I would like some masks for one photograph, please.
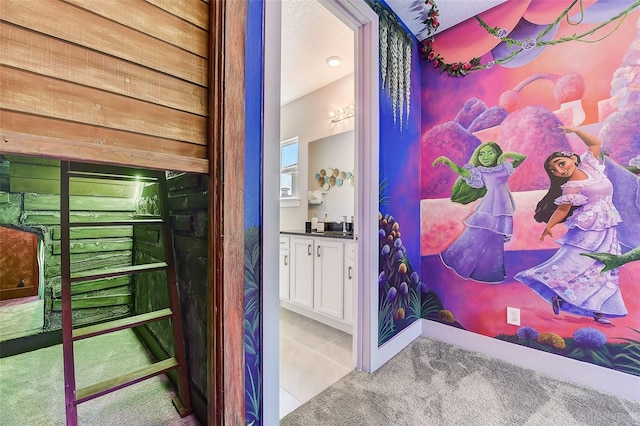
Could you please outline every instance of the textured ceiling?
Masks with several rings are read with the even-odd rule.
[[[286,104],[352,73],[354,69],[354,32],[343,23],[316,0],[282,0],[281,69],[281,105]],[[440,0],[436,2],[439,12],[440,25],[437,32],[441,32],[482,12],[502,3],[507,0]],[[424,20],[429,9],[423,0],[386,0],[386,2],[420,41],[426,38]],[[328,56],[339,56],[343,58],[343,64],[337,68],[328,67],[325,61]]]
[[[282,0],[281,78],[281,104],[283,105],[354,72],[354,32],[350,29],[316,0]],[[335,68],[329,67],[325,61],[329,56],[340,56],[343,60],[342,66]]]

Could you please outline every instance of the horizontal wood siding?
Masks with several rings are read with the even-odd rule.
[[[9,180],[11,192],[20,193],[25,193],[25,210],[39,211],[59,210],[60,178],[60,163],[56,161],[37,159],[27,157],[9,156]],[[71,210],[84,210],[99,211],[103,209],[107,211],[135,211],[135,203],[133,199],[136,191],[137,182],[114,180],[99,180],[83,178],[70,178]],[[108,199],[98,203],[101,207],[94,209],[90,197],[99,197],[118,198],[122,199],[110,206]],[[126,219],[129,215],[122,218]]]
[[[200,0],[162,1],[122,0],[106,1],[84,0],[42,0],[36,1],[4,0],[0,2],[0,90],[0,135],[4,141],[0,152],[110,164],[121,164],[147,168],[208,173],[207,140],[208,4]]]

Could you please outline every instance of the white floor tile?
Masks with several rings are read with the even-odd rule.
[[[339,337],[317,348],[316,352],[338,363],[346,368],[351,369],[355,368],[352,357],[352,336],[345,333]]]
[[[286,330],[282,330],[281,334],[296,342],[301,344],[313,350],[339,337],[346,333],[321,323],[314,321],[309,321],[296,327],[292,327]]]
[[[281,368],[290,362],[300,357],[309,352],[309,348],[296,342],[285,336],[280,335],[280,354],[279,359]]]
[[[354,368],[352,358],[352,336],[304,316],[282,308],[280,314],[280,414],[281,418],[305,402],[312,398],[350,372]]]
[[[293,396],[304,403],[343,377],[351,371],[339,364],[315,352],[311,351],[310,352],[295,360],[287,364],[285,369],[281,369],[280,376],[280,385]]]

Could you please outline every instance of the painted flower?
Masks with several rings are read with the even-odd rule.
[[[388,255],[390,252],[390,247],[386,244],[382,247],[381,252],[381,254],[383,257]]]
[[[383,238],[386,237],[386,233],[384,229],[379,229],[378,234],[379,234],[379,238]]]
[[[556,334],[552,333],[543,333],[538,336],[537,341],[538,343],[551,346],[557,349],[563,349],[566,347],[566,343],[563,338]]]
[[[403,281],[399,286],[400,292],[403,296],[405,296],[407,295],[409,290],[408,285],[407,283]]]
[[[517,332],[516,334],[518,338],[525,339],[537,339],[539,335],[539,332],[535,329],[531,327],[525,326],[526,327],[521,327]]]
[[[415,270],[410,276],[411,283],[416,284],[419,282],[419,276],[417,272]]]
[[[398,267],[398,272],[401,274],[406,274],[407,270],[407,265],[404,263],[400,263],[400,265]]]
[[[395,314],[395,319],[399,321],[399,320],[403,320],[405,317],[405,310],[401,307],[400,309],[399,307]]]
[[[607,336],[599,330],[594,328],[589,327],[585,327],[579,329],[575,331],[573,336],[576,346],[583,348],[590,349],[595,349],[599,348],[603,346],[607,343]]]
[[[469,64],[468,62],[462,65],[463,70],[467,70],[471,69],[472,66],[470,62]]]
[[[495,35],[497,36],[495,37],[501,38],[505,37],[508,33],[509,32],[505,29],[501,29],[497,31]]]
[[[533,48],[537,45],[537,43],[536,39],[532,39],[528,38],[522,43],[522,49],[526,51],[527,50],[529,50]]]
[[[385,300],[386,302],[390,302],[394,300],[396,298],[397,294],[397,290],[395,287],[391,287],[388,292]]]
[[[422,293],[428,293],[428,291],[429,291],[427,286],[426,283],[422,282],[419,282],[417,286],[417,290]]]
[[[394,241],[394,246],[395,248],[399,248],[402,247],[402,243],[403,244],[401,239],[399,238]]]
[[[387,280],[386,275],[384,271],[382,271],[379,275],[378,279],[378,283],[380,287],[382,287],[386,284]]]
[[[438,313],[438,320],[439,320],[446,323],[451,323],[455,322],[455,318],[453,314],[448,310],[440,310]]]

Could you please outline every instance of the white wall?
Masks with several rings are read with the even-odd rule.
[[[280,207],[280,230],[304,230],[304,224],[309,218],[306,196],[309,187],[308,176],[308,143],[313,141],[354,129],[354,118],[346,119],[336,123],[331,123],[330,112],[348,105],[354,105],[354,75],[351,74],[281,107],[280,134],[280,141],[289,139],[297,136],[299,143],[299,179],[300,205],[295,207]],[[280,192],[277,186],[274,190]]]

